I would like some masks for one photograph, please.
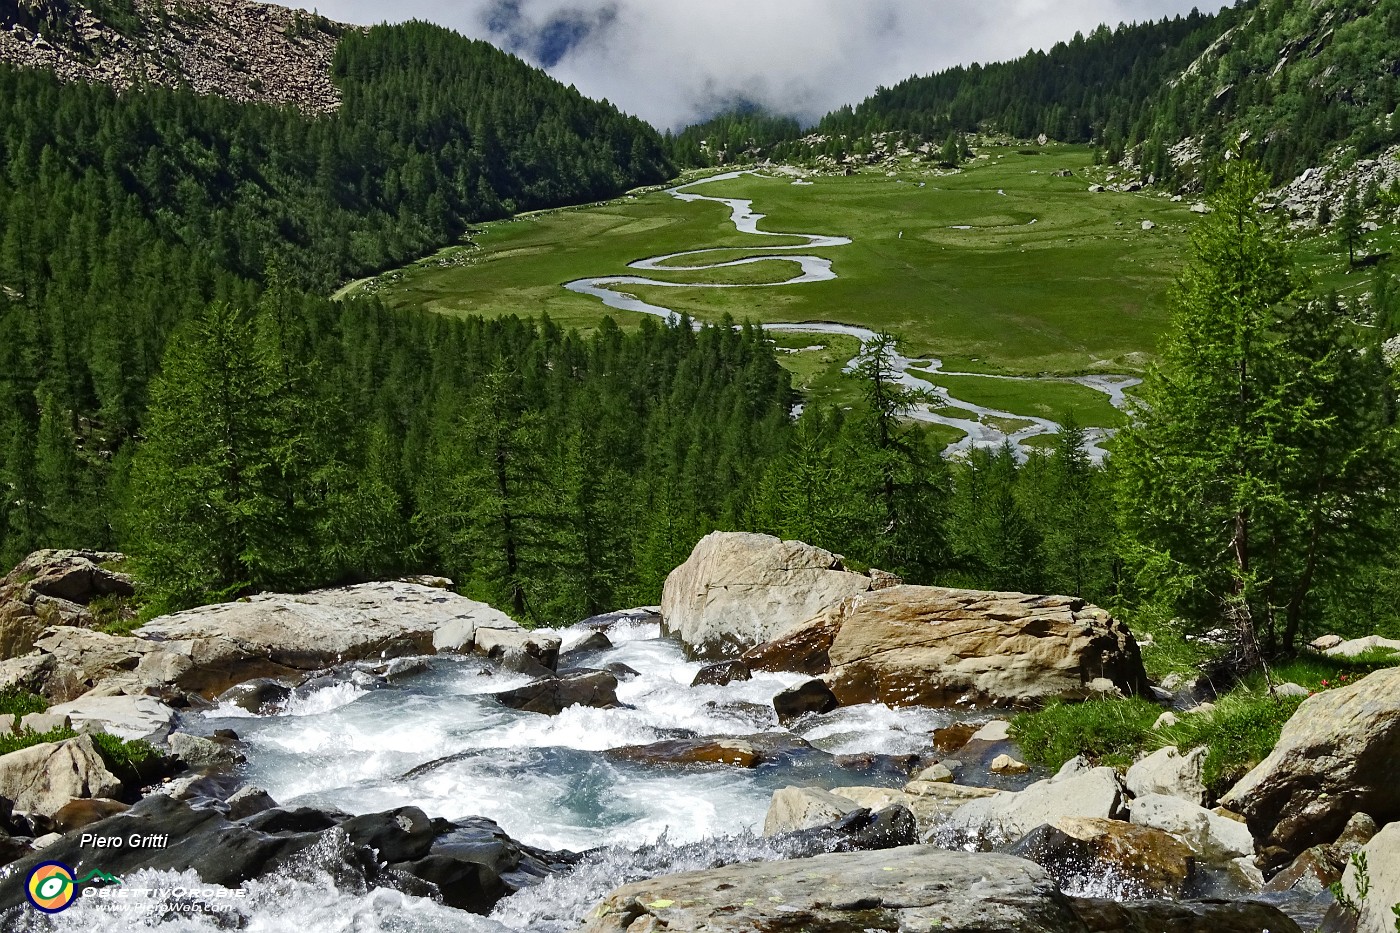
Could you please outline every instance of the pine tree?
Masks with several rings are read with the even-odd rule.
[[[1347,252],[1349,266],[1355,266],[1356,251],[1362,240],[1364,216],[1357,194],[1355,184],[1351,184],[1345,193],[1340,211],[1336,217],[1336,234],[1341,245]]]

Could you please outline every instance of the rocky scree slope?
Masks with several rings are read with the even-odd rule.
[[[147,84],[189,88],[198,94],[220,96],[234,101],[294,105],[308,112],[330,112],[339,106],[340,94],[330,77],[331,62],[341,34],[352,28],[306,12],[247,0],[101,0],[84,5],[70,0],[19,0],[0,6],[0,61],[23,67],[49,69],[66,81],[86,81],[110,85],[120,91]]]

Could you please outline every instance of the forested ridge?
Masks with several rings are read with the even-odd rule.
[[[406,261],[454,240],[471,223],[526,209],[600,198],[665,178],[670,172],[654,129],[553,80],[513,57],[430,24],[414,23],[348,34],[333,63],[345,102],[335,114],[307,115],[294,108],[247,104],[155,86],[120,95],[103,85],[62,82],[50,72],[0,65],[0,471],[6,492],[0,510],[0,549],[7,561],[38,544],[116,544],[126,471],[147,417],[148,390],[171,335],[219,301],[247,313],[270,284],[281,294],[326,294],[341,281]]]
[[[893,134],[911,146],[943,146],[952,135],[976,133],[1096,145],[1104,162],[1136,165],[1142,176],[1180,187],[1214,190],[1228,146],[1243,138],[1246,153],[1262,162],[1277,185],[1327,161],[1342,146],[1348,159],[1366,158],[1400,141],[1400,119],[1394,113],[1400,98],[1400,3],[1395,0],[1247,0],[1213,14],[1200,13],[1099,29],[1007,62],[956,67],[882,88],[859,104],[838,108],[807,130],[782,117],[750,110],[723,115],[667,138],[673,158],[684,164],[707,165],[765,155],[780,160],[841,159],[873,153],[880,134]]]

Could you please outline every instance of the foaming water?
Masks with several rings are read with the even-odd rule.
[[[687,660],[678,642],[662,636],[656,622],[623,621],[607,631],[614,647],[570,661],[597,668],[618,661],[640,672],[617,686],[621,709],[568,708],[556,717],[520,712],[501,706],[489,694],[529,682],[527,677],[496,673],[488,662],[475,658],[433,658],[424,674],[396,686],[370,689],[343,681],[299,697],[276,715],[254,716],[220,707],[191,725],[204,731],[233,727],[248,745],[242,778],[265,789],[282,804],[335,807],[358,814],[412,804],[445,819],[488,816],[516,839],[542,848],[584,850],[607,845],[631,850],[666,837],[671,845],[691,844],[760,827],[773,792],[786,784],[871,783],[869,776],[843,769],[825,754],[751,769],[637,763],[607,754],[610,749],[699,736],[744,736],[781,731],[771,704],[775,694],[805,679],[799,675],[761,673],[727,686],[689,686],[704,664]],[[950,721],[950,713],[872,705],[802,719],[791,731],[832,755],[863,753],[908,754],[928,749],[931,730]],[[591,631],[579,626],[561,633],[565,650],[580,643]]]

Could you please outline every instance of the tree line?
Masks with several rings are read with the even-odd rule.
[[[0,557],[8,561],[39,543],[63,540],[108,547],[120,540],[114,516],[131,458],[146,427],[149,392],[171,334],[215,302],[248,310],[267,289],[326,294],[343,281],[395,266],[455,241],[469,224],[523,210],[602,198],[670,176],[660,137],[649,126],[559,84],[510,55],[432,25],[413,23],[346,35],[333,66],[345,103],[334,115],[306,115],[293,108],[245,104],[154,86],[119,94],[106,86],[61,82],[54,74],[0,65]]]

